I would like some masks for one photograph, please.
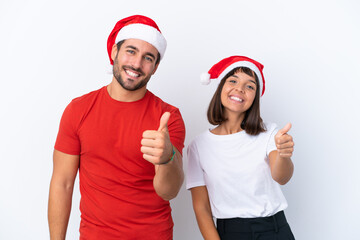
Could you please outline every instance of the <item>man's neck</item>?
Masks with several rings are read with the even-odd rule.
[[[112,82],[107,86],[107,90],[111,98],[113,98],[115,100],[123,102],[132,102],[137,101],[141,99],[145,96],[147,90],[145,85],[143,88],[134,91],[130,91],[125,89],[118,83],[116,79],[113,78]]]

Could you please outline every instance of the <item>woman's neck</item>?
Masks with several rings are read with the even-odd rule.
[[[233,115],[231,114],[227,114],[226,119],[227,117],[227,120],[211,131],[213,133],[217,135],[224,135],[233,134],[242,131],[241,124],[245,116],[245,114],[241,114],[240,116]]]

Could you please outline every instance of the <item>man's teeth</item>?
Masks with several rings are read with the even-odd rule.
[[[230,99],[241,102],[243,102],[243,99],[237,98],[239,97],[231,96]]]
[[[139,77],[140,75],[141,74],[137,74],[131,71],[126,70],[126,73],[131,76],[134,77]]]

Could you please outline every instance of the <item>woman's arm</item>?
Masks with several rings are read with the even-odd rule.
[[[282,185],[286,184],[291,178],[293,174],[294,168],[293,161],[292,163],[291,158],[294,148],[294,144],[292,136],[287,133],[291,129],[291,124],[287,124],[283,129],[279,130],[275,137],[275,141],[277,149],[269,153],[269,163],[271,171],[272,177],[275,181]]]
[[[219,236],[212,217],[212,214],[209,200],[208,193],[206,186],[199,186],[201,187],[197,187],[191,188],[193,207],[196,217],[199,228],[202,235],[205,240],[220,240]]]

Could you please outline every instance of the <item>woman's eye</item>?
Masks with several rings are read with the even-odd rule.
[[[236,83],[238,81],[231,79],[228,81],[231,83]]]
[[[253,90],[255,89],[256,88],[250,85],[247,86],[247,87],[252,90]]]

